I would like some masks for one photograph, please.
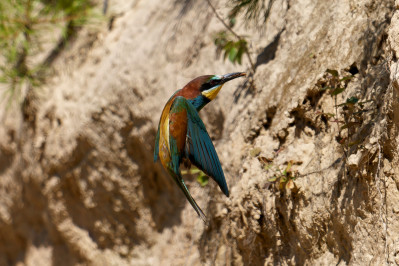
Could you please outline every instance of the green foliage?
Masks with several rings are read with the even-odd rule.
[[[229,13],[229,18],[231,19],[236,17],[241,14],[243,14],[246,22],[248,23],[251,22],[257,25],[261,24],[262,25],[266,22],[270,14],[271,9],[273,4],[275,0],[268,0],[267,2],[264,0],[229,0],[232,7]]]
[[[248,45],[246,40],[244,39],[238,39],[236,42],[234,39],[235,37],[230,34],[227,33],[227,31],[221,31],[216,34],[216,35],[214,39],[214,44],[216,45],[217,49],[217,54],[220,54],[223,50],[224,54],[224,57],[223,55],[224,61],[227,57],[232,63],[236,64],[235,63],[241,64],[243,54],[248,52]]]
[[[328,91],[328,92],[334,99],[336,104],[335,104],[337,107],[337,96],[345,91],[348,85],[348,84],[354,76],[353,75],[349,75],[342,77],[341,78],[337,70],[327,69],[326,72],[326,81],[324,85],[320,90],[321,91]]]
[[[330,77],[328,77],[328,85],[327,85],[320,89],[321,91],[328,90],[331,96],[335,96],[340,94],[346,90],[348,83],[353,77],[353,75],[343,76],[345,77],[340,78],[340,77],[337,70],[326,69],[326,73],[330,74]]]
[[[334,77],[338,77],[339,75],[337,70],[335,70],[327,69],[326,72],[330,74]]]
[[[210,0],[207,1],[213,10],[216,16],[222,23],[225,26],[226,30],[218,32],[214,38],[214,42],[217,48],[217,53],[219,56],[222,51],[224,52],[224,59],[228,58],[234,65],[236,63],[241,64],[243,54],[246,54],[253,72],[255,71],[255,66],[251,58],[248,45],[248,42],[245,37],[238,35],[233,29],[237,21],[236,17],[241,14],[244,14],[245,23],[254,22],[255,25],[259,26],[263,26],[269,17],[272,6],[275,0],[268,0],[266,5],[265,0],[230,0],[231,8],[228,17],[228,23],[218,15],[216,10]],[[263,18],[263,22],[259,23],[261,17]]]
[[[197,178],[197,182],[203,187],[207,185],[209,181],[209,177],[201,171]]]
[[[256,157],[257,156],[261,153],[261,149],[257,147],[255,148],[254,148],[250,150],[250,154],[252,157]]]
[[[182,169],[181,174],[186,175],[184,174],[196,175],[197,177],[196,179],[199,184],[203,187],[207,185],[209,181],[209,177],[203,172],[199,169],[193,166],[188,170],[183,170]]]
[[[12,98],[20,95],[20,88],[25,84],[32,86],[37,86],[40,82],[39,72],[44,75],[46,67],[44,63],[34,59],[34,56],[41,52],[44,44],[49,42],[56,43],[56,32],[61,29],[61,35],[66,38],[72,28],[82,25],[87,22],[91,15],[92,7],[90,1],[84,0],[3,0],[0,3],[0,82],[5,83],[8,88],[4,95]],[[52,38],[48,38],[49,34]]]
[[[271,163],[264,166],[264,169],[273,172],[273,177],[269,179],[269,182],[274,182],[276,186],[279,190],[285,190],[283,189],[292,190],[296,188],[296,186],[294,182],[298,174],[297,172],[293,172],[292,173],[291,168],[294,162],[290,161],[285,168],[280,168],[280,166],[276,166]]]
[[[298,191],[298,189],[294,183],[295,179],[299,176],[298,172],[291,169],[293,165],[299,165],[303,162],[291,161],[287,162],[285,167],[280,166],[273,163],[273,159],[260,156],[256,156],[262,165],[263,169],[272,174],[272,177],[268,179],[268,181],[274,183],[277,189],[281,191],[285,190]]]
[[[336,139],[343,148],[346,154],[349,152],[349,148],[359,143],[358,141],[353,139],[358,127],[363,123],[363,118],[362,113],[369,111],[363,108],[368,101],[360,102],[358,98],[354,96],[347,98],[345,102],[337,105],[337,96],[345,91],[349,83],[354,77],[353,75],[340,76],[337,70],[326,69],[326,73],[327,73],[325,86],[320,89],[322,91],[328,91],[330,95],[334,98],[336,114],[323,114],[330,118],[334,118],[333,122],[336,122],[338,127],[339,133]],[[338,117],[338,109],[340,109],[340,114]]]

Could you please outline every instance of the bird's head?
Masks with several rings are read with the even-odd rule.
[[[198,77],[191,81],[181,90],[177,92],[176,96],[182,96],[191,102],[198,111],[202,109],[205,105],[215,98],[224,84],[229,81],[247,74],[243,72],[236,72],[223,75],[207,75]]]
[[[202,96],[206,97],[210,101],[214,99],[217,95],[225,83],[236,78],[247,75],[243,72],[234,72],[236,73],[231,73],[223,75],[215,75],[205,76],[208,78],[205,78],[203,82],[199,88],[199,90]]]

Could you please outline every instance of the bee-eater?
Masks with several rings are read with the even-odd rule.
[[[194,165],[216,181],[223,193],[228,197],[229,193],[222,168],[219,159],[212,142],[204,125],[198,113],[202,108],[216,97],[220,90],[227,81],[246,75],[243,71],[224,75],[207,75],[198,77],[191,81],[181,89],[175,92],[167,102],[162,112],[156,137],[154,153],[154,163],[159,157],[163,166],[172,177],[183,192],[190,203],[202,220],[206,221],[206,217],[191,195],[186,186],[180,172],[180,165],[184,159],[187,159]]]

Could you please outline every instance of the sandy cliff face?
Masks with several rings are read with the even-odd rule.
[[[236,66],[216,58],[212,34],[223,28],[205,1],[155,1],[110,1],[110,13],[115,15],[112,25],[80,30],[78,39],[55,61],[53,74],[45,87],[38,89],[22,113],[16,110],[3,111],[0,135],[0,265],[196,265],[329,264],[380,265],[384,263],[399,263],[399,221],[398,116],[399,112],[398,93],[399,13],[393,0],[314,1],[308,0],[276,1],[264,34],[242,27],[238,32],[248,34],[256,64],[255,88],[250,88],[246,82],[237,80],[226,85],[217,98],[201,112],[216,146],[231,192],[230,198],[225,198],[213,182],[203,188],[192,177],[186,177],[192,194],[210,219],[205,226],[161,166],[153,163],[153,145],[158,120],[164,104],[174,91],[198,75],[245,71],[245,66]],[[337,85],[326,69],[337,70],[340,78],[353,74],[350,80],[341,82],[346,89],[335,97],[320,89]],[[272,177],[282,177],[290,161],[293,165],[289,172],[295,177],[293,185],[279,187]],[[362,110],[358,104],[334,107],[355,96],[364,105]]]

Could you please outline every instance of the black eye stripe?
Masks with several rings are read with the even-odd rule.
[[[209,89],[213,86],[209,83],[204,83],[201,87],[201,91],[204,91]]]
[[[203,91],[207,90],[215,86],[219,83],[217,80],[212,80],[208,81],[207,83],[205,83],[202,85],[200,90]]]

